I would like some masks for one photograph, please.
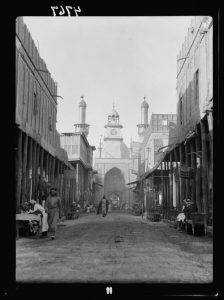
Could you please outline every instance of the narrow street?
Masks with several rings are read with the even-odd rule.
[[[77,220],[67,220],[59,224],[55,241],[49,238],[37,239],[30,237],[21,237],[16,242],[16,282],[23,282],[128,282],[195,283],[209,283],[213,281],[212,267],[213,263],[212,258],[213,254],[212,238],[203,236],[196,236],[179,232],[162,221],[158,222],[150,222],[139,216],[134,216],[130,214],[110,212],[105,219],[100,215],[91,214],[81,217]]]

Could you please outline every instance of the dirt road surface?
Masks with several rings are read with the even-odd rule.
[[[55,241],[49,238],[35,239],[31,237],[21,237],[16,242],[16,282],[118,282],[136,283],[141,282],[160,283],[210,283],[213,279],[212,267],[213,263],[213,251],[212,238],[203,236],[196,236],[180,232],[163,222],[150,222],[139,216],[116,212],[108,214],[104,219],[101,215],[90,214],[75,220],[66,221],[59,224]]]

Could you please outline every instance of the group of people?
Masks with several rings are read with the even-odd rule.
[[[53,239],[54,241],[56,232],[57,224],[58,219],[61,219],[62,214],[61,199],[57,194],[57,190],[55,187],[51,187],[50,190],[49,195],[43,205],[39,204],[36,200],[31,200],[23,205],[22,210],[27,213],[34,214],[39,214],[41,215],[41,219],[42,233],[41,237],[47,237],[49,232],[51,236],[52,241]],[[97,214],[102,214],[102,217],[105,217],[107,215],[109,206],[109,201],[104,195],[100,202],[99,203],[97,211]]]
[[[30,204],[31,208],[27,211],[28,213],[37,214],[41,214],[42,218],[41,217],[42,225],[41,223],[42,229],[42,237],[47,237],[48,233],[48,231],[51,235],[51,239],[54,240],[57,226],[57,222],[61,217],[62,213],[61,200],[59,196],[57,196],[57,191],[55,187],[51,187],[49,195],[46,200],[44,204],[45,205],[41,205],[35,200],[30,200]]]

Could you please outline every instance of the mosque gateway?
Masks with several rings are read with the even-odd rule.
[[[123,127],[120,121],[119,115],[114,106],[107,119],[107,124],[103,127],[105,127],[105,134],[102,142],[101,140],[99,146],[96,156],[94,169],[96,169],[103,185],[103,192],[110,201],[110,210],[127,209],[131,208],[133,201],[133,194],[130,190],[129,186],[126,184],[133,180],[137,177],[131,172],[131,161],[130,156],[129,149],[123,141],[122,133],[121,132]]]

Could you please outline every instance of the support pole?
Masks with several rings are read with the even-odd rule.
[[[37,200],[35,199],[36,191],[36,178],[37,174],[36,159],[36,154],[37,144],[35,140],[33,142],[33,151],[32,168],[32,199],[33,199]]]
[[[52,169],[51,174],[52,172],[51,178],[52,176],[52,182],[54,186],[56,181],[55,180],[55,157],[52,157]]]
[[[22,172],[22,203],[26,202],[28,200],[27,189],[27,159],[28,141],[28,137],[25,133],[24,135],[23,151],[23,155]]]
[[[49,164],[48,168],[49,180],[50,184],[53,185],[52,178],[52,156],[53,155],[49,154]]]
[[[189,181],[191,181],[191,199],[194,203],[195,205],[196,203],[196,183],[195,185],[196,181],[195,183],[196,171],[196,157],[195,153],[196,151],[195,142],[195,138],[190,141],[190,151],[191,167],[192,167],[194,171],[193,174],[193,178]]]
[[[202,212],[202,202],[201,197],[202,191],[201,166],[202,162],[201,157],[201,140],[200,136],[201,136],[200,130],[200,126],[199,124],[196,128],[196,135],[195,139],[196,153],[197,153],[196,158],[196,181],[195,186],[196,192],[195,190],[196,204],[198,212]]]
[[[205,125],[203,121],[200,122],[201,131],[202,149],[202,192],[203,206],[203,210],[208,216],[209,211],[208,210],[208,183],[209,185],[208,178],[207,170],[208,166],[207,156],[206,137],[206,132]]]
[[[60,184],[59,177],[59,161],[60,160],[56,159],[56,186],[59,193],[60,191],[59,187],[60,185],[59,182]]]
[[[40,204],[42,204],[43,192],[42,188],[43,184],[43,176],[44,160],[44,150],[41,146],[40,151],[40,188],[39,192],[40,190],[39,198]]]
[[[45,175],[47,179],[48,183],[49,181],[49,154],[50,153],[46,152],[46,175]]]
[[[189,167],[190,167],[189,160],[190,156],[189,155],[190,150],[189,152],[189,146],[188,141],[185,145],[185,165]],[[190,191],[190,180],[187,178],[185,178],[185,197],[190,198],[191,198]]]
[[[36,157],[36,184],[35,199],[37,199],[38,204],[39,203],[40,187],[40,146],[41,145],[37,144]],[[38,194],[39,192],[39,196]]]
[[[28,196],[28,200],[31,200],[32,198],[32,173],[33,168],[32,164],[33,160],[32,162],[33,152],[33,141],[31,137],[29,137],[29,156],[28,163],[29,179],[29,187],[28,192],[29,190],[28,194],[29,192]]]
[[[185,196],[185,187],[184,180],[180,175],[180,188],[181,186],[180,193],[181,197],[180,198],[180,204],[182,208],[183,205],[183,200]],[[180,166],[183,166],[184,162],[184,159],[183,146],[181,143],[179,146],[180,162]]]
[[[163,164],[163,162],[161,162],[161,184],[162,196],[162,200],[163,214],[163,219],[164,217],[164,208],[165,206],[164,207],[165,202],[163,201],[165,201],[164,190],[164,174],[163,167],[164,169]]]
[[[167,182],[167,177],[168,173],[167,170],[166,161],[164,161],[164,176],[165,174],[164,180],[165,186],[164,184],[165,191],[164,189],[165,195],[165,218],[167,219],[168,217],[167,212],[168,214],[167,210],[168,212],[168,197]]]
[[[180,191],[180,176],[179,171],[178,160],[179,162],[178,157],[178,149],[176,148],[175,147],[174,151],[176,166],[176,171],[177,179],[176,177],[177,183],[177,209],[180,210],[181,210]]]
[[[213,220],[213,115],[210,111],[207,117],[208,121],[209,135],[209,140],[210,156],[210,160],[209,177],[209,188],[210,202],[211,217]]]
[[[22,172],[22,131],[20,130],[18,130],[18,140],[17,157],[17,176],[16,193],[16,211],[19,212],[20,210],[20,206],[21,190]]]
[[[172,210],[173,206],[173,165],[172,152],[170,152],[170,207]]]

